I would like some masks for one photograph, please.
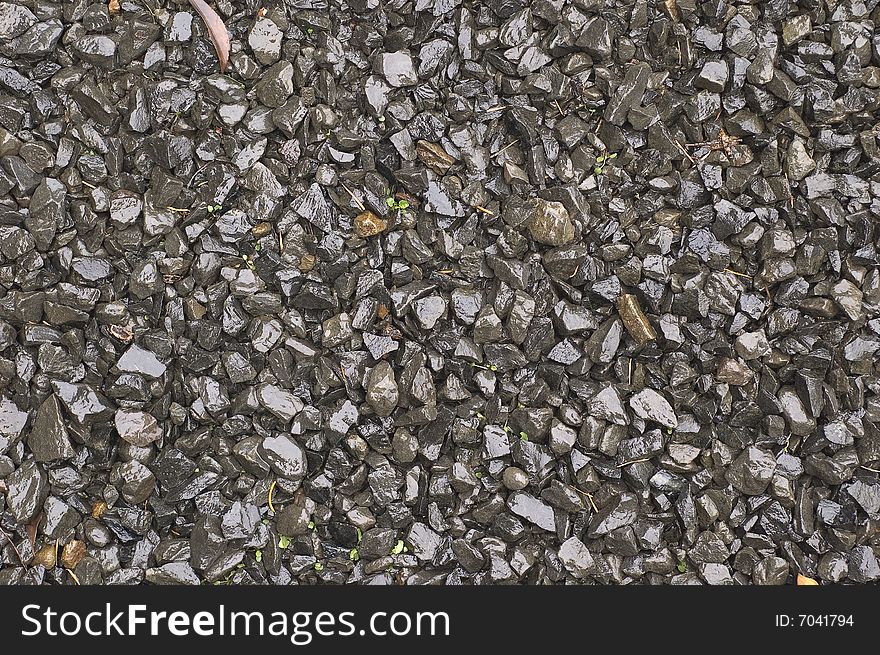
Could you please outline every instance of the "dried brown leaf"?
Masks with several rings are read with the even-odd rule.
[[[42,512],[29,523],[25,526],[28,537],[32,548],[35,548],[36,537],[39,523],[42,517]]]
[[[108,5],[108,13],[113,14],[119,13],[121,9],[120,4],[120,0],[109,0]]]
[[[231,49],[231,45],[227,28],[219,15],[203,0],[188,0],[202,19],[207,28],[219,60],[220,69],[221,73],[224,72],[228,64]]]

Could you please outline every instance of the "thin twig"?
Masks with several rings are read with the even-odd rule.
[[[635,463],[638,463],[650,461],[650,458],[641,458],[639,459],[633,460],[617,465],[617,468],[621,468]]]
[[[15,553],[21,565],[27,572],[35,584],[39,586],[39,581],[31,568],[26,565],[21,554],[16,545],[8,533],[0,527],[0,533],[10,545]]]
[[[342,185],[344,189],[348,192],[352,199],[360,209],[362,211],[366,211],[365,206],[360,199],[356,197],[352,191],[343,183]]]
[[[688,153],[685,147],[677,140],[675,142],[676,144],[684,155],[691,161],[691,163],[695,164],[696,163],[692,156]]]
[[[588,493],[586,493],[586,494],[593,509],[596,513],[599,513],[599,510],[594,501],[593,496],[592,494]]]
[[[600,512],[599,511],[594,501],[592,494],[581,490],[574,486],[568,485],[569,487],[577,493],[587,497],[591,505],[596,513]]]
[[[270,510],[275,514],[275,509],[273,503],[273,493],[275,488],[277,484],[277,480],[273,480],[273,481],[269,488],[268,493],[268,505]]]
[[[491,154],[492,157],[496,156],[504,152],[511,147],[519,143],[519,139],[516,139],[516,140],[508,144],[499,150],[494,153]]]

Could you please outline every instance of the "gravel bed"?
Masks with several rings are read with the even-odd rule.
[[[862,584],[880,581],[880,267],[880,7],[877,0],[627,0],[209,0],[26,0],[0,3],[0,584],[449,584]],[[210,35],[202,6],[215,10],[223,31]]]

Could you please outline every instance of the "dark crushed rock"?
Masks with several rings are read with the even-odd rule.
[[[223,74],[203,22],[186,2],[47,2],[0,1],[0,525],[20,551],[0,543],[0,582],[79,584],[558,584],[791,585],[802,575],[827,585],[880,582],[880,384],[880,231],[880,57],[877,3],[800,1],[751,3],[532,1],[377,3],[293,0],[266,3],[212,1],[232,36],[232,58]]]

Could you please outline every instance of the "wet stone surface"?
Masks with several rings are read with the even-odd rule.
[[[880,59],[875,2],[438,2],[212,2],[233,42],[224,71],[201,16],[186,2],[30,2],[0,1],[0,525],[20,552],[0,541],[0,583],[85,584],[628,584],[793,585],[801,574],[823,584],[876,584],[880,579],[880,256]]]

